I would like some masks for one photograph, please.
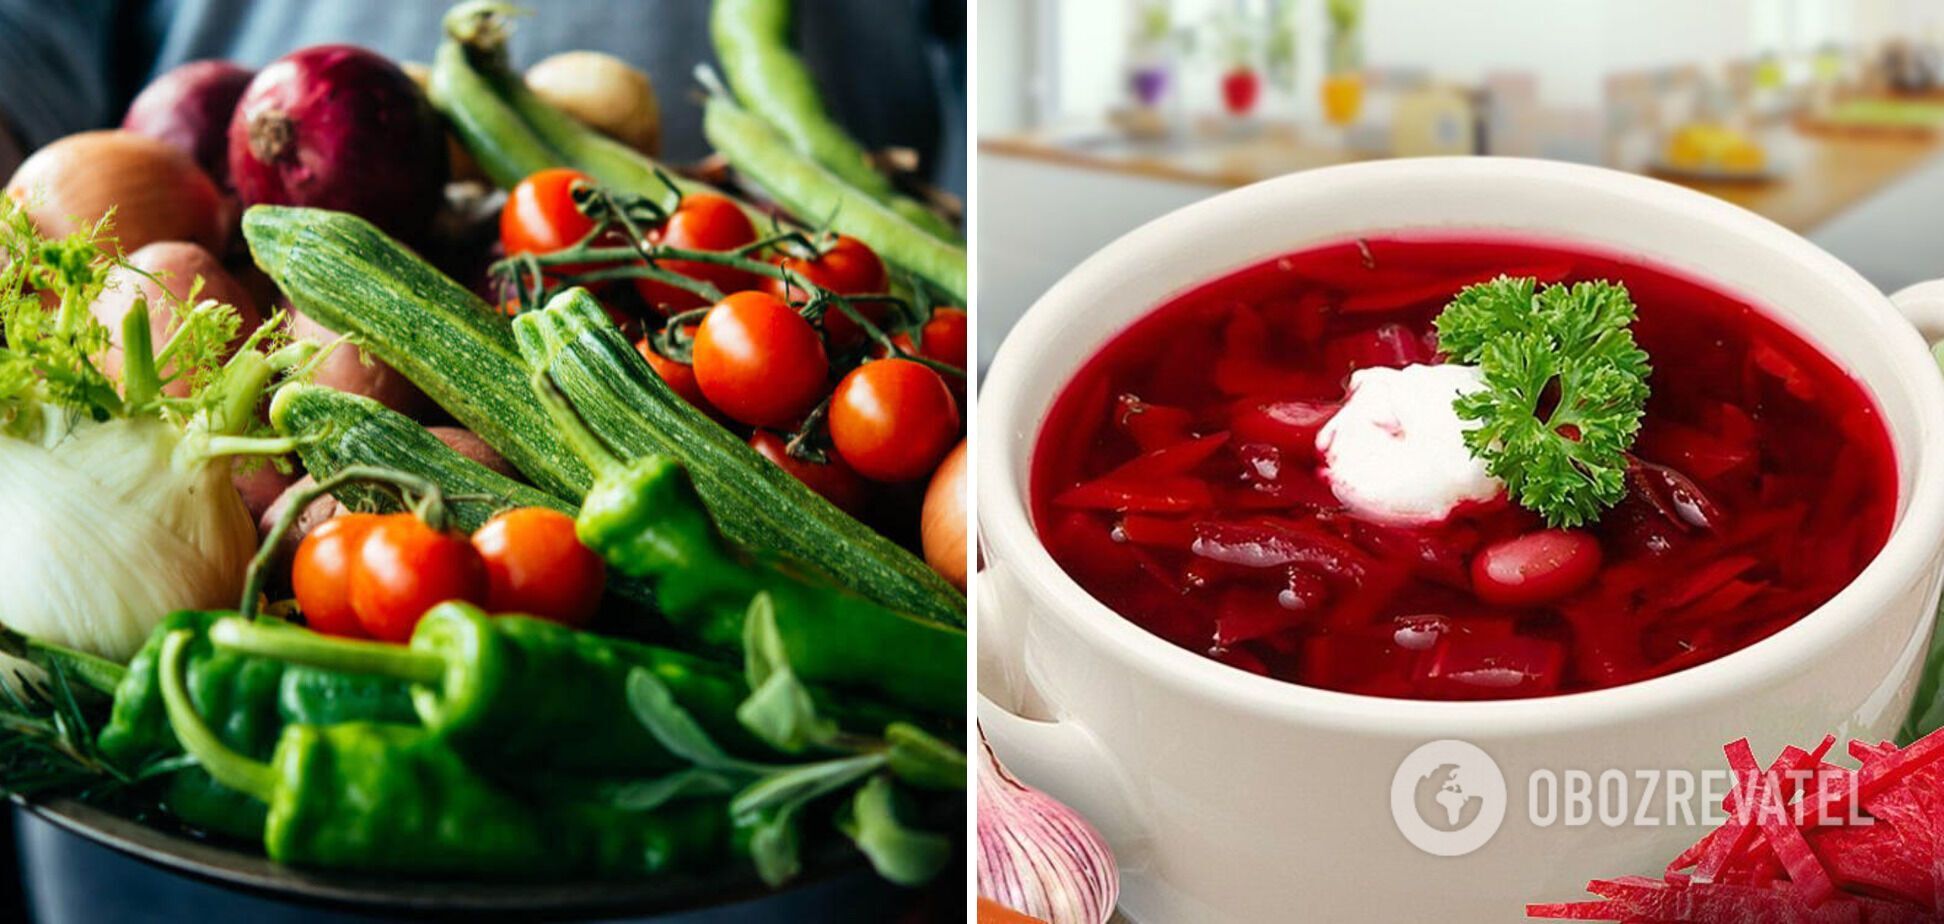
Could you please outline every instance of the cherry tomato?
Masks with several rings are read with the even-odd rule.
[[[840,235],[828,248],[813,258],[785,255],[775,261],[778,266],[811,284],[841,295],[880,294],[888,289],[888,274],[879,256],[862,242],[852,237]],[[823,318],[823,328],[833,351],[847,349],[864,341],[864,330],[847,314],[833,307]],[[764,277],[764,290],[789,303],[802,305],[809,297],[805,289],[771,277]],[[884,303],[864,302],[853,305],[874,323],[881,324],[888,308]]]
[[[937,362],[941,362],[963,371],[967,368],[967,316],[963,310],[955,308],[937,308],[921,330],[922,343],[914,345],[910,333],[900,333],[892,336],[893,342],[905,351]],[[951,390],[960,407],[964,407],[967,387],[965,375],[940,375]]]
[[[1602,555],[1598,539],[1585,532],[1561,529],[1548,529],[1529,533],[1488,545],[1473,558],[1471,568],[1474,592],[1487,603],[1511,606],[1528,606],[1542,604],[1564,597],[1588,583],[1599,571]]]
[[[574,182],[593,183],[586,175],[568,168],[550,168],[536,172],[523,180],[510,192],[500,217],[501,241],[508,256],[525,252],[545,254],[565,249],[578,242],[594,228],[594,222],[575,208],[571,193]]]
[[[299,545],[293,559],[291,580],[296,599],[310,628],[325,634],[356,638],[369,638],[351,603],[351,584],[361,545],[380,518],[376,515],[352,513],[331,518],[316,527]]]
[[[915,346],[910,333],[900,333],[892,336],[893,343],[907,352],[964,370],[967,362],[967,315],[963,310],[956,308],[936,308],[925,325],[920,329],[922,342]]]
[[[885,359],[865,363],[846,376],[833,393],[829,411],[829,428],[834,445],[844,460],[865,477],[882,482],[910,481],[928,475],[958,440],[960,421],[954,397],[937,372],[911,360]]]
[[[734,250],[757,241],[757,231],[739,205],[724,197],[703,193],[684,196],[675,211],[662,225],[648,232],[650,243],[681,249],[718,252]],[[729,267],[684,260],[663,260],[657,265],[666,270],[711,283],[725,295],[756,288],[758,280],[754,275]],[[652,280],[636,280],[636,287],[643,300],[668,313],[705,305],[702,298],[684,289]]]
[[[697,383],[694,367],[664,356],[655,350],[650,336],[645,336],[636,341],[636,348],[653,370],[669,387],[690,404],[707,411],[714,411]],[[691,325],[691,335],[694,329]]]
[[[861,508],[868,495],[869,485],[835,453],[827,453],[829,461],[821,464],[789,456],[785,438],[767,430],[758,429],[750,436],[749,445],[759,453],[841,509],[854,513]]]
[[[454,600],[485,604],[488,584],[486,565],[465,535],[435,530],[411,513],[401,513],[382,516],[363,541],[351,578],[351,602],[361,624],[372,637],[390,642],[406,642],[424,613],[439,603]]]
[[[812,326],[785,303],[765,293],[751,291],[730,295],[706,313],[695,336],[692,352],[695,380],[710,403],[735,420],[755,426],[781,426],[803,416],[816,404],[823,392],[829,369],[823,343]]]
[[[573,517],[548,508],[530,507],[510,510],[496,515],[473,534],[471,541],[485,565],[488,582],[486,605],[493,614],[520,613],[575,627],[585,626],[597,611],[605,580],[604,561],[579,541]]]

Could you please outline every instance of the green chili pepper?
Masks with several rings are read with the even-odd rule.
[[[954,244],[959,238],[949,223],[919,203],[898,194],[890,180],[873,166],[867,152],[828,115],[811,74],[790,46],[791,0],[716,0],[711,15],[711,33],[725,73],[739,98],[757,115],[769,121],[793,145],[859,191],[883,203],[928,234]]]
[[[115,691],[110,717],[96,738],[102,756],[125,769],[182,751],[166,718],[158,670],[162,641],[171,631],[186,630],[195,635],[187,654],[187,690],[199,712],[214,719],[215,732],[227,746],[257,758],[268,757],[283,726],[296,721],[319,723],[364,719],[411,721],[414,717],[404,684],[379,678],[340,675],[306,669],[287,669],[281,662],[215,649],[201,633],[228,612],[181,611],[166,616],[130,663]],[[264,816],[261,805],[213,782],[200,767],[189,767],[167,775],[159,799],[172,815],[196,827],[243,839],[254,839],[260,835]]]
[[[161,692],[172,732],[217,782],[266,806],[263,842],[267,856],[283,863],[391,873],[545,875],[582,871],[605,874],[650,873],[719,856],[730,837],[728,818],[720,802],[691,801],[659,806],[651,812],[620,812],[586,800],[553,800],[534,806],[514,798],[473,771],[443,737],[414,726],[368,722],[315,726],[295,723],[284,728],[267,763],[230,749],[193,706],[184,663],[194,633],[182,628],[163,639],[160,658]]]
[[[939,714],[962,715],[964,706],[965,633],[885,607],[774,563],[752,560],[724,542],[682,466],[662,456],[645,456],[623,464],[609,457],[587,460],[598,474],[578,517],[578,536],[621,574],[651,581],[665,618],[706,645],[727,650],[741,649],[745,617],[756,594],[770,593],[788,661],[804,681],[874,690],[901,704]],[[592,441],[582,428],[577,441]]]
[[[739,724],[735,711],[749,691],[742,677],[730,668],[686,653],[595,635],[525,616],[490,617],[470,605],[454,602],[435,607],[420,620],[408,647],[327,637],[298,628],[232,619],[215,623],[209,636],[219,649],[410,682],[415,712],[424,725],[473,758],[546,766],[553,771],[589,775],[641,775],[683,766],[629,712],[625,695],[628,672],[642,666],[661,678],[713,736],[738,753],[756,756],[773,754]],[[831,713],[866,727],[882,727],[890,712],[875,707],[832,703]]]

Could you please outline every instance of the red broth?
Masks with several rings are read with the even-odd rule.
[[[1041,429],[1031,482],[1036,529],[1055,559],[1102,603],[1165,640],[1241,669],[1309,686],[1381,696],[1442,700],[1524,698],[1619,686],[1703,663],[1752,644],[1803,617],[1851,581],[1881,548],[1893,523],[1896,480],[1893,451],[1879,412],[1860,382],[1804,340],[1743,300],[1630,258],[1500,240],[1410,238],[1355,241],[1309,250],[1239,271],[1172,300],[1109,343],[1065,388]],[[1463,511],[1436,525],[1400,528],[1367,521],[1343,509],[1316,471],[1314,433],[1342,399],[1350,370],[1438,361],[1430,322],[1457,288],[1503,273],[1551,282],[1603,279],[1625,283],[1640,311],[1634,330],[1654,369],[1628,497],[1583,531],[1598,542],[1598,571],[1569,596],[1536,604],[1487,603],[1473,588],[1474,560],[1484,548],[1543,528],[1537,517],[1511,503]]]

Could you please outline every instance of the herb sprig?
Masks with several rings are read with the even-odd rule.
[[[1480,423],[1464,435],[1468,446],[1506,486],[1511,499],[1542,516],[1551,527],[1571,527],[1591,521],[1626,495],[1626,452],[1637,435],[1648,394],[1649,363],[1630,331],[1637,311],[1625,286],[1603,280],[1538,288],[1534,279],[1502,277],[1462,289],[1435,321],[1441,350],[1455,361],[1479,366],[1485,388],[1460,396],[1453,404],[1460,418]]]

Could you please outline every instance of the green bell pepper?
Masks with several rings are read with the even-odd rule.
[[[229,749],[193,706],[184,663],[194,634],[178,629],[165,637],[160,656],[161,691],[172,732],[217,782],[266,806],[263,846],[270,859],[289,864],[400,874],[488,874],[530,877],[584,871],[603,875],[650,874],[719,857],[731,841],[730,822],[720,801],[692,800],[632,813],[606,808],[591,801],[554,798],[535,805],[517,799],[471,769],[445,737],[415,726],[354,721],[328,726],[293,724],[284,728],[267,763]]]
[[[182,752],[168,722],[158,672],[162,641],[171,631],[186,630],[194,637],[187,653],[186,688],[199,713],[214,718],[214,730],[226,746],[260,759],[269,756],[284,725],[298,721],[319,724],[351,720],[410,721],[415,718],[403,683],[382,678],[340,675],[308,668],[288,668],[281,662],[213,648],[203,633],[228,612],[180,610],[165,617],[131,661],[115,690],[109,720],[96,736],[101,755],[124,769]],[[160,802],[172,815],[196,828],[251,841],[260,836],[265,815],[261,804],[215,783],[201,767],[188,767],[170,774],[161,782]]]
[[[489,616],[471,605],[451,601],[433,608],[421,619],[408,646],[333,638],[292,627],[233,619],[217,622],[209,636],[220,650],[313,665],[333,671],[381,676],[410,682],[416,714],[422,723],[472,759],[546,767],[556,772],[589,776],[635,776],[684,767],[628,710],[626,692],[629,672],[643,666],[662,680],[711,737],[732,752],[757,758],[775,755],[740,724],[735,712],[750,690],[741,674],[726,666],[682,652],[596,635],[525,616]],[[899,715],[871,705],[825,702],[826,714],[851,727],[881,728]]]
[[[730,546],[721,536],[681,465],[662,456],[644,456],[624,463],[610,459],[595,467],[602,472],[583,503],[577,526],[579,538],[622,575],[651,581],[661,610],[669,621],[707,646],[733,651],[741,649],[745,616],[756,594],[767,592],[775,605],[776,621],[790,664],[805,681],[874,691],[904,705],[942,715],[962,716],[965,706],[965,632],[882,606],[777,563],[755,560]]]

